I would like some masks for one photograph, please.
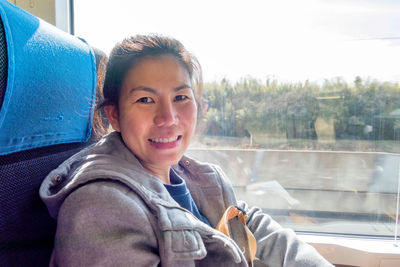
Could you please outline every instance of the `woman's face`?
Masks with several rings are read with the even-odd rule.
[[[109,107],[108,117],[114,129],[120,132],[126,145],[139,159],[144,167],[149,170],[158,169],[165,169],[178,162],[186,150],[194,133],[197,117],[197,106],[188,72],[172,55],[162,55],[142,59],[131,69],[127,73],[121,89],[118,109],[114,106]]]

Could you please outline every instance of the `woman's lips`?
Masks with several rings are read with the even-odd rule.
[[[181,135],[177,136],[168,138],[152,138],[148,139],[148,140],[152,146],[158,149],[168,149],[173,148],[177,146],[181,138]]]
[[[173,142],[177,140],[178,140],[179,136],[174,136],[176,137],[164,138],[152,138],[148,140],[155,143],[166,143]]]

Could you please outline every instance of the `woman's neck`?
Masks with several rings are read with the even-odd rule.
[[[162,183],[166,184],[170,184],[170,167],[164,167],[154,166],[147,164],[143,164],[142,162],[142,166],[148,171],[152,174],[154,175],[162,181]]]

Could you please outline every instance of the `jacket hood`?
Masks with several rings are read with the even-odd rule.
[[[40,197],[46,205],[52,218],[57,218],[59,209],[66,197],[73,191],[79,187],[91,182],[102,180],[117,180],[130,186],[135,188],[140,187],[140,191],[150,195],[154,194],[158,195],[158,198],[170,201],[170,196],[159,179],[145,170],[133,153],[125,146],[119,133],[117,132],[112,132],[96,143],[82,150],[65,161],[56,169],[49,173],[43,181],[39,190]],[[136,180],[131,177],[141,177],[141,180]]]

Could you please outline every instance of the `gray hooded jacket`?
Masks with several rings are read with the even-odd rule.
[[[248,266],[241,245],[244,237],[232,226],[232,232],[238,232],[236,242],[199,220],[188,211],[180,207],[171,197],[160,180],[146,171],[137,159],[123,143],[119,134],[115,132],[110,134],[94,145],[71,157],[48,175],[41,185],[40,196],[47,206],[51,216],[57,219],[57,229],[54,248],[50,265],[55,266],[233,266]],[[332,266],[316,252],[314,248],[299,240],[293,231],[282,228],[267,215],[257,208],[249,208],[245,203],[236,201],[232,187],[219,166],[201,163],[183,156],[181,161],[173,168],[185,181],[199,210],[209,221],[214,228],[229,205],[237,205],[246,211],[248,215],[247,224],[257,240],[257,250],[255,266]]]

